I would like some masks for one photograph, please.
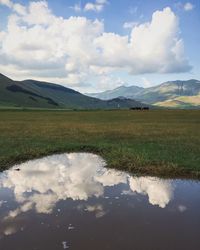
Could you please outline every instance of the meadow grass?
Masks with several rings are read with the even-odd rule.
[[[14,164],[22,162],[31,159],[55,153],[70,152],[91,152],[99,154],[107,161],[108,167],[130,171],[136,174],[140,174],[157,175],[165,177],[200,177],[200,110],[162,110],[140,111],[121,110],[115,111],[66,111],[2,110],[0,112],[0,169],[3,170]]]

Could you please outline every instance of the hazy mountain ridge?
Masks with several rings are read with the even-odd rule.
[[[94,95],[98,98],[103,99],[109,99],[109,97],[116,98],[118,95],[127,98],[135,99],[135,100],[150,104],[155,105],[166,107],[175,107],[179,108],[183,107],[184,108],[189,107],[187,108],[194,107],[200,107],[200,81],[193,79],[185,81],[176,80],[178,81],[172,81],[166,82],[156,86],[148,88],[141,88],[137,89],[137,86],[132,86],[128,87],[122,86],[116,89],[107,91],[97,94],[91,94]],[[124,90],[120,91],[117,90]]]
[[[92,97],[95,97],[103,100],[107,100],[119,97],[125,97],[127,98],[132,97],[128,95],[131,93],[139,93],[139,92],[144,89],[142,87],[134,86],[126,87],[128,86],[121,86],[112,90],[108,90],[104,92],[98,93],[94,93],[86,94]]]
[[[107,109],[124,108],[128,108],[136,106],[146,106],[139,102],[132,99],[116,98],[113,100],[105,101],[95,98],[84,95],[74,90],[57,84],[32,80],[15,81],[1,74],[0,75],[0,106],[15,107],[21,107],[44,108],[56,108],[79,109]]]

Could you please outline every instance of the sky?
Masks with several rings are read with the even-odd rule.
[[[133,85],[148,87],[167,81],[175,80],[200,79],[200,0],[185,1],[181,0],[80,0],[38,0],[29,1],[25,0],[0,0],[0,72],[13,79],[19,80],[32,79],[57,83],[75,89],[84,93],[91,92],[98,92],[124,85],[128,86]]]

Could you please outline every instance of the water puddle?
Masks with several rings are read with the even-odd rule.
[[[0,174],[0,250],[27,250],[91,249],[121,249],[125,250],[138,249],[142,250],[167,249],[195,250],[200,248],[199,232],[200,228],[200,182],[179,180],[166,180],[154,177],[135,177],[123,172],[105,168],[105,163],[102,158],[92,154],[80,153],[72,153],[52,156],[18,165]]]

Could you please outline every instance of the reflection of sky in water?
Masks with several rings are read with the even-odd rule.
[[[131,177],[127,174],[119,171],[103,168],[106,165],[102,158],[92,154],[81,153],[77,154],[74,153],[70,154],[56,155],[28,162],[14,167],[6,172],[1,176],[0,183],[0,188],[8,188],[13,190],[15,198],[19,205],[17,209],[10,211],[8,216],[14,217],[23,212],[34,209],[39,213],[51,213],[53,208],[59,200],[64,200],[68,199],[77,200],[86,200],[91,196],[99,197],[104,195],[104,188],[118,185],[121,183],[127,184],[132,192],[136,192],[140,194],[148,195],[149,201],[152,205],[157,205],[163,208],[169,203],[173,196],[173,190],[170,181],[166,180],[161,180],[157,178],[145,177]],[[15,171],[18,167],[21,171]]]
[[[59,234],[66,234],[66,230],[71,233],[70,238],[74,245],[79,244],[76,239],[80,239],[80,244],[75,249],[81,249],[81,244],[88,244],[83,236],[92,235],[98,238],[98,233],[102,234],[105,231],[106,236],[112,237],[115,232],[119,234],[125,232],[126,236],[127,248],[122,247],[119,249],[127,249],[132,244],[132,236],[134,233],[138,240],[137,246],[141,245],[140,236],[141,234],[140,227],[147,237],[150,229],[152,235],[157,229],[157,234],[162,233],[163,227],[163,222],[166,226],[169,219],[174,223],[177,219],[178,221],[173,228],[166,228],[167,232],[171,232],[172,238],[176,231],[175,227],[187,220],[198,217],[200,206],[199,208],[197,200],[199,196],[200,188],[199,183],[183,181],[161,179],[156,177],[134,177],[127,173],[112,169],[105,168],[105,163],[102,158],[94,154],[78,153],[71,153],[51,156],[17,165],[8,170],[0,174],[0,243],[6,250],[15,249],[16,243],[20,250],[28,249],[26,245],[19,245],[31,241],[35,248],[30,249],[61,249],[53,244],[59,240]],[[38,237],[43,245],[43,236],[47,237],[53,241],[47,245],[38,246],[35,242]],[[116,237],[119,241],[114,247],[115,242],[111,241],[113,246],[109,249],[115,249],[120,244],[120,238]],[[68,244],[64,236],[60,241],[61,246]],[[99,249],[104,249],[103,241],[97,241]],[[184,218],[184,220],[178,217],[187,215],[190,212],[190,216]],[[191,228],[187,228],[192,235],[195,235]],[[154,230],[148,227],[156,224]],[[87,249],[93,249],[98,246],[94,245]],[[109,227],[114,224],[114,231]],[[123,224],[126,228],[120,231]],[[11,238],[8,237],[12,237],[12,241],[6,241]],[[36,239],[32,234],[37,234]],[[78,232],[75,228],[80,227]],[[184,223],[181,228],[185,227]],[[104,230],[108,227],[108,231]]]

